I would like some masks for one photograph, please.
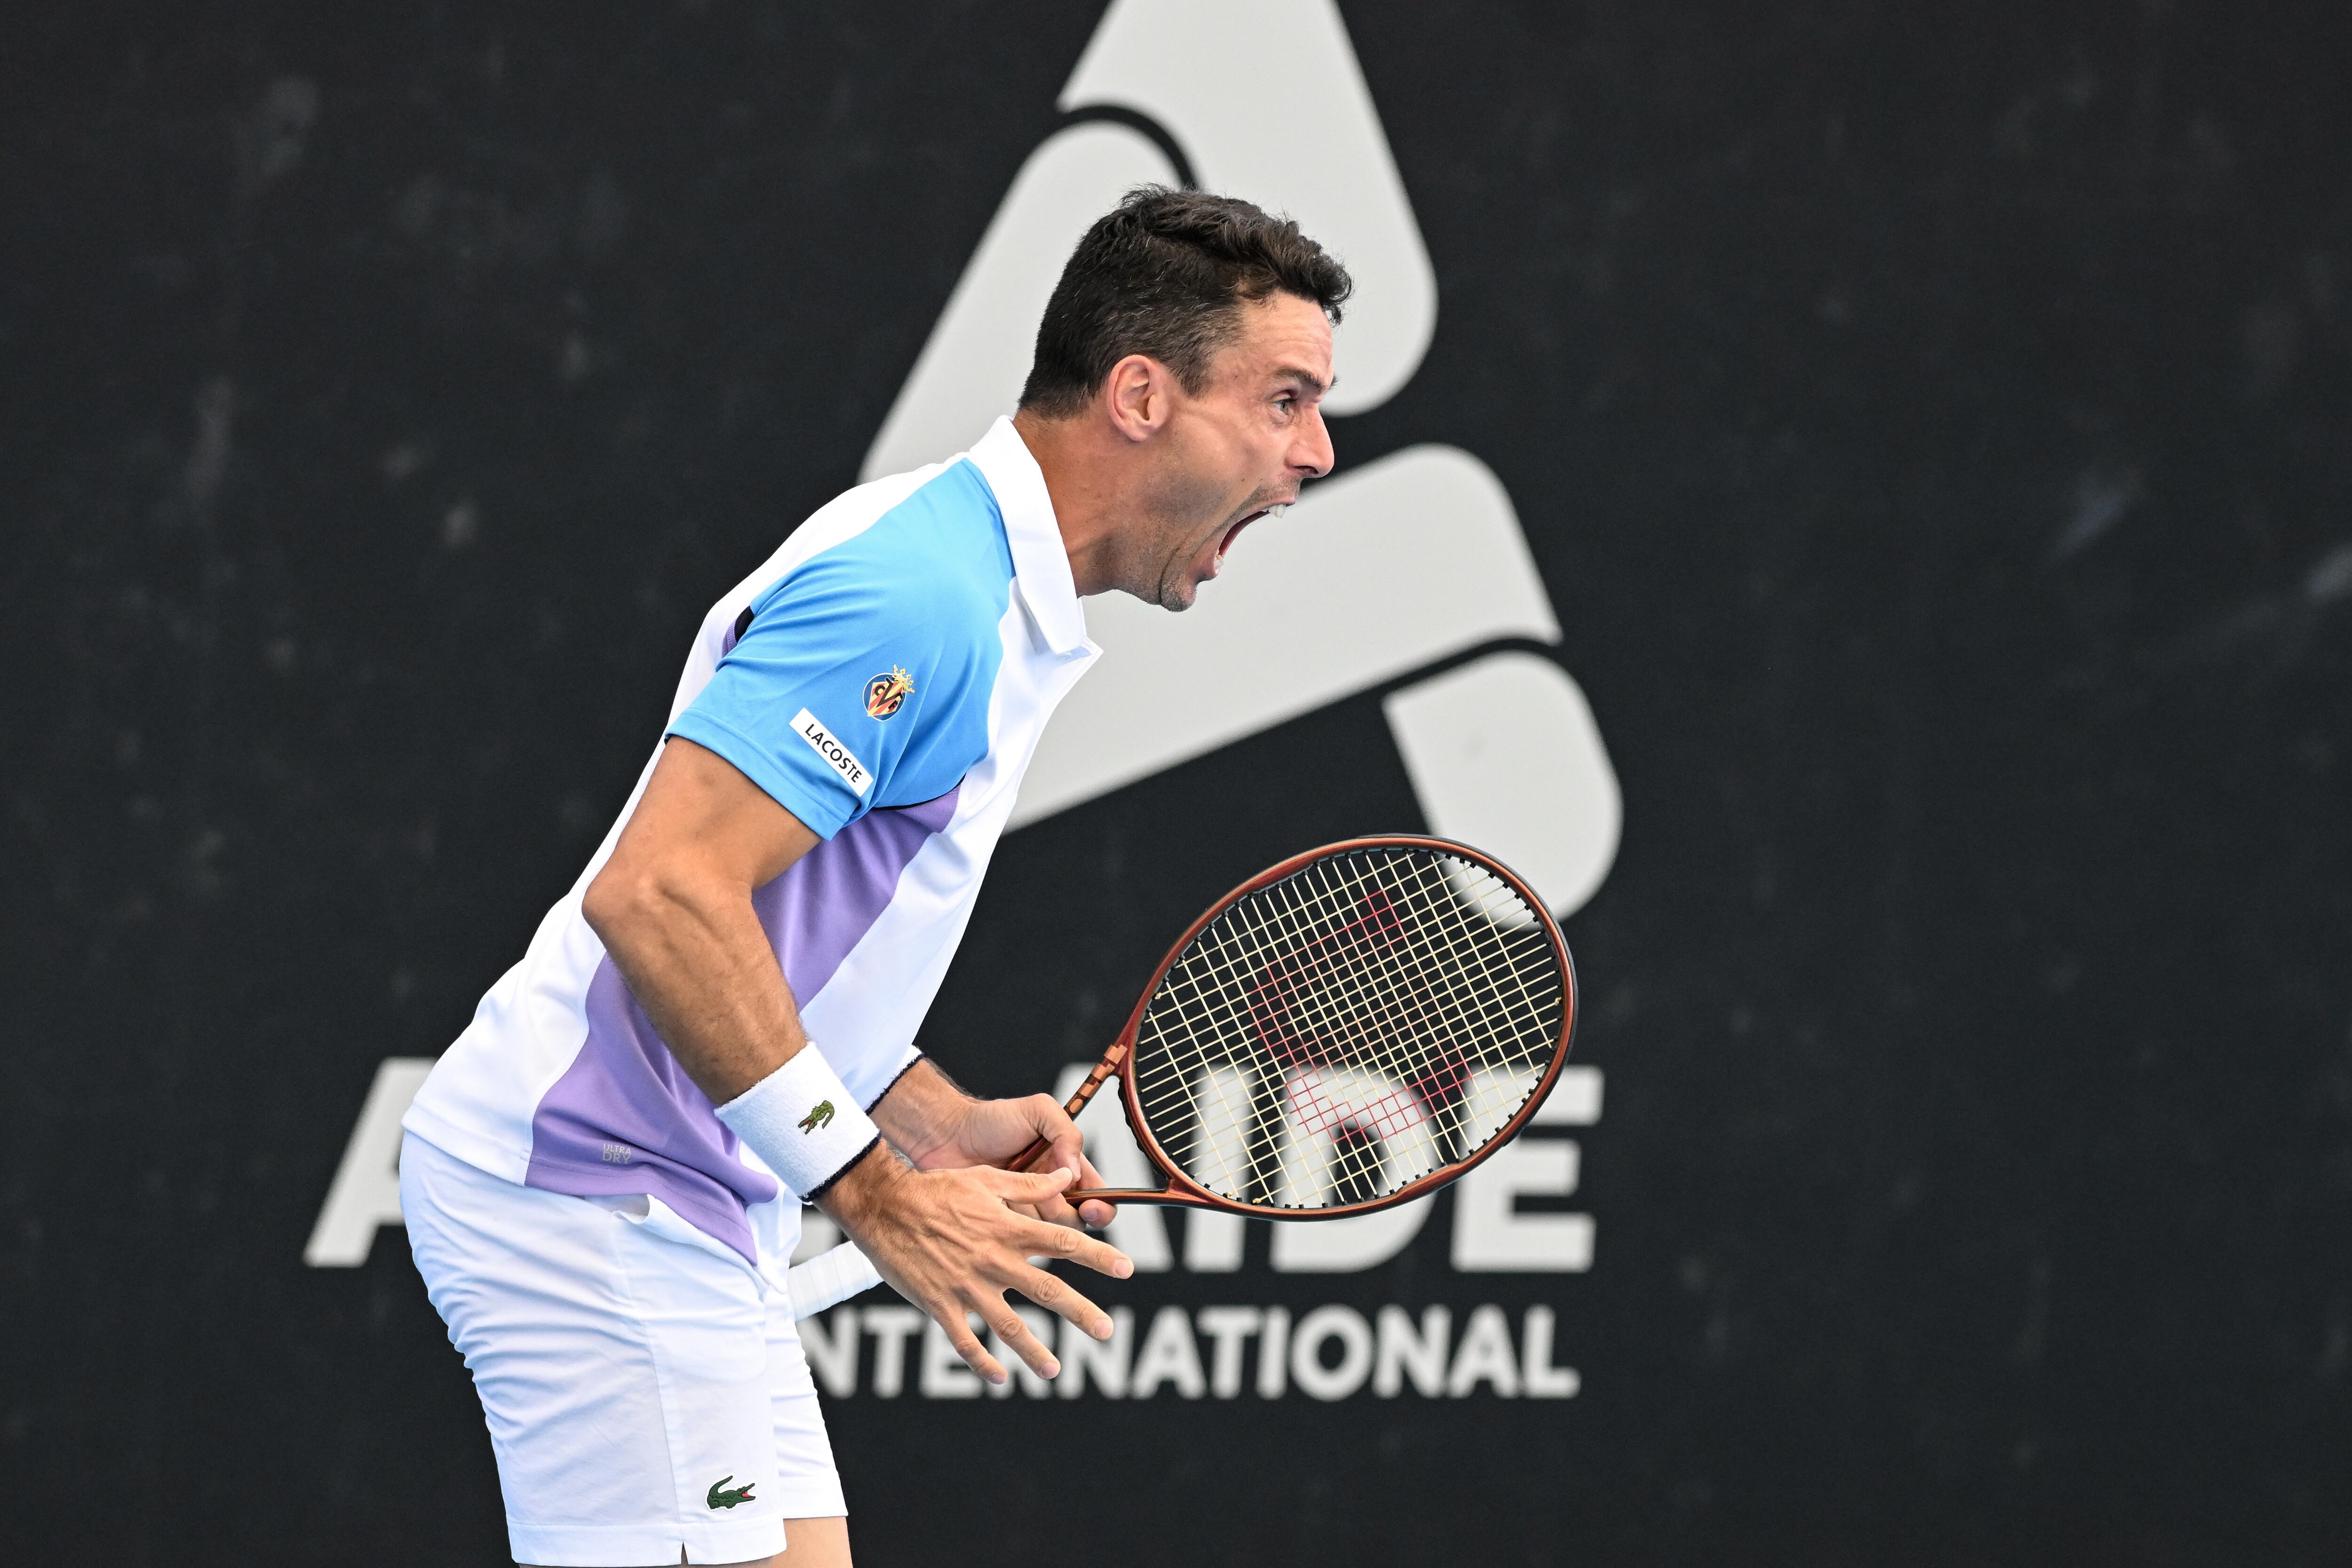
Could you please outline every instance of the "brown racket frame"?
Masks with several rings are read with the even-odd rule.
[[[1064,1107],[1074,1119],[1112,1076],[1119,1077],[1126,1121],[1150,1163],[1168,1179],[1167,1188],[1153,1190],[1074,1189],[1064,1195],[1069,1202],[1149,1203],[1197,1207],[1282,1220],[1318,1220],[1355,1217],[1395,1207],[1444,1186],[1474,1168],[1519,1133],[1546,1100],[1569,1057],[1579,1013],[1578,982],[1572,958],[1559,926],[1541,899],[1522,878],[1488,854],[1452,841],[1420,835],[1378,835],[1345,840],[1301,852],[1256,874],[1221,897],[1173,943],[1143,990],[1121,1033]],[[1410,1182],[1394,1193],[1366,1202],[1316,1208],[1296,1208],[1245,1203],[1211,1193],[1176,1168],[1140,1113],[1131,1066],[1141,1019],[1171,968],[1200,933],[1242,898],[1282,880],[1314,862],[1346,852],[1392,848],[1425,850],[1473,862],[1496,875],[1517,892],[1536,915],[1564,977],[1560,1033],[1554,1053],[1536,1088],[1513,1117],[1472,1156]],[[1047,1149],[1042,1138],[1008,1165],[1013,1170],[1027,1170]]]

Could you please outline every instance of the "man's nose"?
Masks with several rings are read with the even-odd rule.
[[[1328,474],[1335,465],[1335,452],[1328,431],[1318,407],[1311,407],[1298,432],[1298,438],[1290,455],[1290,465],[1307,478],[1319,478]]]

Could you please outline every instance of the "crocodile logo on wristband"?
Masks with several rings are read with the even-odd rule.
[[[803,1198],[824,1191],[833,1180],[878,1142],[880,1135],[856,1094],[833,1070],[813,1040],[755,1085],[715,1110],[719,1119],[794,1195]]]

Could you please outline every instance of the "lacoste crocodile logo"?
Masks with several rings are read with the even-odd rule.
[[[740,1489],[728,1489],[725,1484],[732,1479],[731,1474],[711,1484],[707,1498],[708,1506],[712,1510],[731,1509],[740,1503],[755,1500],[752,1489],[756,1483],[748,1483]]]
[[[818,1103],[797,1125],[799,1130],[806,1134],[830,1124],[835,1113],[835,1108],[828,1099]]]

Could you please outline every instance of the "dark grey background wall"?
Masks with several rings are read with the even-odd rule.
[[[1433,439],[1476,451],[1515,497],[1624,789],[1626,836],[1607,885],[1570,925],[1591,1005],[1579,1052],[1609,1074],[1579,1198],[1601,1228],[1590,1275],[1495,1286],[1491,1300],[1557,1305],[1570,1402],[838,1404],[834,1417],[865,1561],[1108,1561],[2237,1563],[2352,1562],[2352,22],[2339,5],[1404,5],[1344,6],[1440,280],[1437,341],[1405,393],[1336,432],[1344,464]],[[299,1250],[377,1061],[438,1051],[590,851],[643,761],[701,609],[845,485],[1095,24],[1097,6],[712,4],[654,6],[17,5],[0,49],[0,1533],[12,1562],[498,1562],[500,1511],[478,1410],[394,1231],[360,1270],[307,1270]],[[1374,699],[1360,698],[1164,775],[1010,839],[925,1041],[979,1086],[1021,1091],[1097,1046],[1170,935],[1240,874],[1312,841],[1419,821]],[[1419,1301],[1444,1251],[1437,1238],[1326,1298]],[[1153,1479],[1097,1487],[1113,1458]]]

